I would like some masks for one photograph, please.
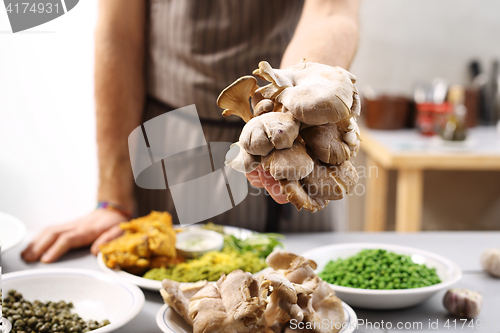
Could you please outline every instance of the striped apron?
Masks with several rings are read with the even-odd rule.
[[[303,0],[150,0],[148,28],[148,47],[146,71],[148,96],[143,116],[144,122],[166,112],[192,104],[196,105],[207,142],[237,142],[243,124],[238,117],[222,118],[222,110],[216,104],[216,98],[223,89],[239,77],[250,74],[258,65],[259,61],[266,60],[274,67],[279,67],[282,56],[292,37],[303,7]],[[335,224],[342,223],[345,215],[343,202],[333,202],[324,210],[314,214],[304,211],[298,212],[292,204],[279,205],[263,194],[256,195],[259,190],[250,186],[249,194],[245,200],[234,208],[209,220],[215,223],[241,227],[259,231],[295,232],[332,230]],[[169,190],[147,190],[136,187],[136,196],[139,216],[147,215],[151,210],[167,211],[173,214],[175,224],[178,220]]]

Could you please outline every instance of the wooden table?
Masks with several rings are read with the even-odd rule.
[[[398,170],[397,181],[396,210],[396,231],[409,232],[421,230],[421,221],[423,205],[423,170],[500,170],[500,136],[495,127],[478,127],[470,130],[468,140],[460,146],[450,146],[442,141],[437,137],[424,137],[415,130],[399,130],[385,131],[362,128],[361,133],[362,139],[361,148],[367,155],[367,167],[366,171],[367,181],[365,216],[365,231],[381,231],[386,230],[388,179],[388,170],[393,169]]]

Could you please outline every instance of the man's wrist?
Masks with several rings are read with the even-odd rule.
[[[97,197],[97,201],[100,202],[108,202],[121,207],[125,210],[132,213],[135,211],[135,201],[133,197],[126,196],[120,195],[114,195],[103,193],[99,193]]]
[[[119,214],[128,220],[131,220],[133,216],[133,212],[128,210],[125,208],[121,206],[108,201],[98,201],[96,208],[97,211],[97,209],[101,209],[105,210],[112,211]]]
[[[132,212],[135,210],[134,186],[134,179],[130,165],[130,161],[117,162],[109,161],[108,159],[107,163],[101,162],[99,176],[99,184],[97,197],[98,201],[106,201],[121,206],[126,210]]]
[[[97,199],[99,202],[102,201],[109,202],[122,207],[127,211],[134,212],[135,208],[135,199],[133,193],[133,187],[131,186],[118,186],[112,186],[112,184],[106,184],[108,185],[100,184],[98,191]]]

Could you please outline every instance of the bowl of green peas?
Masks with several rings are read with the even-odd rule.
[[[461,269],[453,262],[439,255],[426,251],[414,248],[387,244],[369,243],[346,243],[321,247],[309,251],[303,254],[304,257],[314,260],[318,266],[316,273],[334,289],[338,297],[351,306],[369,309],[396,309],[410,307],[421,303],[440,291],[446,289],[460,280],[462,276]]]

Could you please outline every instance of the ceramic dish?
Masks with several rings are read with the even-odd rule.
[[[145,278],[135,275],[129,273],[118,269],[112,269],[106,266],[103,260],[101,252],[97,255],[98,265],[102,271],[124,281],[135,285],[147,290],[157,291],[162,288],[161,281],[154,280]],[[228,226],[224,226],[224,233],[229,234],[241,239],[244,239],[255,233],[247,229],[240,228]],[[193,226],[183,229],[187,230],[195,230],[200,229],[200,226]]]
[[[224,243],[224,236],[217,232],[209,230],[190,230],[176,234],[176,245],[177,253],[186,258],[197,258],[209,252],[222,250]]]
[[[186,323],[182,317],[181,317],[173,310],[166,304],[160,308],[157,314],[156,319],[157,324],[161,331],[167,333],[192,333],[192,327]],[[357,327],[357,316],[353,309],[348,305],[346,303],[342,302],[344,313],[346,319],[339,333],[349,333],[354,332]]]
[[[74,304],[73,313],[76,313],[85,320],[96,320],[100,321],[108,319],[111,324],[91,332],[99,333],[112,332],[123,326],[139,314],[145,304],[145,297],[142,291],[136,286],[118,281],[103,273],[97,271],[78,269],[35,269],[5,274],[2,277],[2,287],[5,292],[11,289],[15,289],[23,295],[25,299],[32,301],[36,300],[45,301],[58,301],[63,300]]]
[[[0,332],[7,333],[9,333],[11,331],[11,327],[12,327],[10,322],[6,319],[5,318],[1,318],[2,322],[1,321],[2,326],[0,326],[1,328]]]
[[[386,244],[368,243],[347,243],[321,247],[309,251],[303,254],[304,257],[314,260],[318,265],[317,273],[321,272],[325,266],[329,261],[352,256],[364,249],[384,249],[399,254],[411,256],[414,262],[427,265],[428,267],[435,268],[438,275],[442,282],[438,284],[426,287],[409,289],[391,290],[372,290],[346,287],[329,284],[335,291],[338,297],[350,305],[357,307],[371,309],[396,309],[409,307],[419,304],[438,292],[453,285],[461,279],[462,275],[461,269],[453,262],[439,255],[429,252],[414,248]]]
[[[0,238],[1,254],[19,244],[24,238],[26,234],[26,228],[24,224],[18,219],[14,217],[4,213],[0,213]]]

